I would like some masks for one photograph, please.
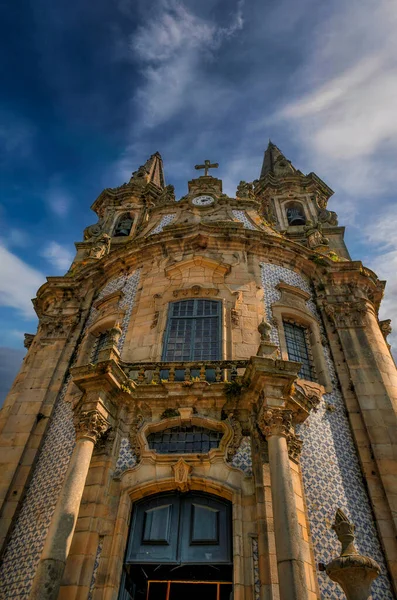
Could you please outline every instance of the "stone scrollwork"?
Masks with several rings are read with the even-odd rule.
[[[311,410],[316,411],[322,395],[324,391],[323,387],[316,383],[305,380],[299,380],[299,383],[295,383],[295,392],[299,392],[298,393],[300,397],[298,398],[305,407],[309,413]]]
[[[110,235],[104,233],[99,236],[93,241],[93,245],[90,249],[88,254],[90,258],[100,259],[105,255],[109,253],[111,241]]]
[[[230,462],[233,458],[237,451],[241,443],[243,435],[242,434],[242,429],[241,424],[238,419],[237,419],[232,415],[228,417],[228,421],[233,430],[233,436],[227,448],[227,461]]]
[[[253,183],[249,182],[241,181],[240,182],[237,188],[236,194],[236,198],[243,199],[253,199],[255,198],[253,186]]]
[[[385,339],[386,340],[388,336],[392,333],[391,320],[392,319],[388,319],[380,321],[379,320],[379,325],[382,333]]]
[[[129,439],[132,453],[136,456],[136,461],[139,462],[141,455],[141,445],[139,442],[138,435],[139,431],[144,423],[144,418],[142,415],[138,415],[138,416],[133,423],[130,430]]]
[[[91,439],[95,444],[101,436],[102,436],[106,433],[110,426],[109,422],[105,418],[99,411],[95,410],[83,411],[75,415],[74,419],[74,423],[77,439],[84,438]]]
[[[287,444],[289,457],[295,462],[298,462],[301,453],[303,442],[295,433],[291,432],[290,433],[287,438]]]

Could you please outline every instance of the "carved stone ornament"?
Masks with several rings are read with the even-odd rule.
[[[243,199],[255,199],[253,187],[253,183],[248,183],[244,181],[240,181],[240,182],[237,188],[236,194],[236,198]]]
[[[77,439],[84,438],[90,438],[95,444],[98,440],[109,428],[109,424],[102,414],[96,410],[90,411],[83,411],[75,415],[74,419],[74,423]]]
[[[302,394],[305,407],[309,412],[312,410],[316,411],[324,391],[322,387],[315,382],[311,382],[307,380],[299,380],[299,384],[295,382],[295,390],[301,394]]]
[[[354,532],[355,528],[341,509],[337,509],[335,521],[332,527],[334,530],[342,546],[340,557],[332,560],[327,566],[320,564],[320,570],[325,570],[330,579],[338,583],[346,594],[347,600],[369,600],[371,597],[371,583],[380,575],[380,568],[376,561],[369,557],[361,555],[358,553],[354,545]]]
[[[242,439],[242,429],[241,424],[238,419],[236,419],[233,415],[229,415],[228,421],[231,426],[233,430],[233,437],[228,445],[227,450],[227,461],[230,462],[236,453],[241,443]]]
[[[217,288],[204,288],[199,285],[195,285],[185,289],[178,289],[173,291],[173,296],[176,298],[182,297],[197,296],[203,297],[204,296],[214,296],[218,295],[219,291]]]
[[[49,316],[45,316],[40,319],[39,326],[39,331],[41,335],[41,339],[49,339],[53,340],[58,339],[64,339],[68,337],[72,328],[76,323],[78,319],[78,315],[59,316],[57,317]]]
[[[35,335],[33,334],[25,333],[24,336],[24,347],[27,349],[29,349],[34,339]]]
[[[129,437],[130,444],[132,452],[136,457],[136,461],[139,462],[141,455],[141,446],[138,439],[138,433],[142,426],[144,422],[144,418],[142,415],[138,415],[131,427]]]
[[[391,320],[392,319],[387,319],[385,320],[379,321],[379,326],[386,341],[388,336],[389,335],[392,333]]]
[[[290,459],[297,463],[299,460],[302,448],[303,442],[294,432],[290,432],[287,437],[287,442],[288,452]]]
[[[324,301],[323,305],[326,313],[330,320],[334,322],[335,326],[339,328],[344,328],[365,327],[365,315],[367,311],[367,307],[365,301],[347,302],[336,304],[332,304]]]
[[[92,246],[89,251],[88,256],[91,258],[100,259],[105,255],[109,253],[110,247],[111,239],[109,235],[104,233],[95,239]]]
[[[324,236],[322,232],[322,227],[321,223],[313,224],[309,219],[304,227],[305,235],[307,242],[308,248],[315,248],[319,246],[324,246],[329,244],[329,239]]]
[[[183,458],[180,458],[172,467],[174,474],[176,489],[182,492],[185,492],[189,490],[189,474],[192,468]]]
[[[261,408],[258,419],[258,424],[259,428],[266,439],[274,435],[286,437],[287,438],[291,432],[292,426],[292,411],[287,409],[271,408],[265,406]]]

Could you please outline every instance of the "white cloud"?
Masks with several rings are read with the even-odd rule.
[[[339,188],[349,195],[359,194],[368,195],[388,190],[391,185],[397,183],[397,174],[394,167],[397,155],[397,42],[395,31],[397,23],[397,4],[384,0],[352,0],[347,3],[338,2],[334,4],[334,14],[328,16],[317,29],[308,48],[308,59],[300,71],[294,74],[295,81],[299,81],[300,92],[280,110],[277,117],[289,125],[301,147],[307,150],[307,159],[318,172],[326,172],[338,181]]]
[[[191,13],[184,5],[176,0],[159,0],[155,19],[152,10],[146,23],[138,28],[131,41],[131,48],[136,59],[141,66],[141,71],[145,81],[142,87],[137,92],[135,99],[140,105],[145,125],[151,127],[158,125],[170,118],[180,109],[193,106],[200,111],[213,107],[215,100],[222,98],[227,101],[226,92],[221,83],[207,82],[202,73],[202,66],[223,41],[233,35],[244,26],[242,14],[243,0],[239,0],[235,13],[229,25],[225,27],[220,27]]]
[[[63,246],[54,241],[50,241],[41,252],[41,256],[45,258],[54,266],[59,270],[63,271],[67,270],[70,266],[73,259],[73,255],[71,251]]]
[[[45,282],[45,278],[43,274],[29,266],[3,246],[0,245],[0,306],[5,306],[12,307],[21,312],[24,317],[31,318],[35,315],[30,299],[35,297],[38,288]]]

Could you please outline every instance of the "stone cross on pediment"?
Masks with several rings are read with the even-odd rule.
[[[205,176],[208,176],[208,170],[213,168],[217,168],[219,167],[219,163],[212,163],[212,165],[210,160],[205,160],[203,165],[195,165],[195,169],[197,170],[204,169],[205,171]]]

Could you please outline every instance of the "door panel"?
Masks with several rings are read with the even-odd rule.
[[[184,564],[217,563],[231,563],[230,505],[209,497],[196,495],[185,497],[181,509],[181,515],[180,552],[181,560]]]
[[[155,563],[177,563],[179,512],[180,504],[178,496],[169,496],[160,496],[143,503],[138,503],[135,507],[126,559],[126,563],[140,563],[144,562]]]
[[[195,564],[228,564],[232,563],[231,540],[231,518],[230,503],[208,496],[197,493],[190,493],[185,495],[169,494],[164,495],[140,502],[135,505],[127,551],[126,563],[148,563]]]

